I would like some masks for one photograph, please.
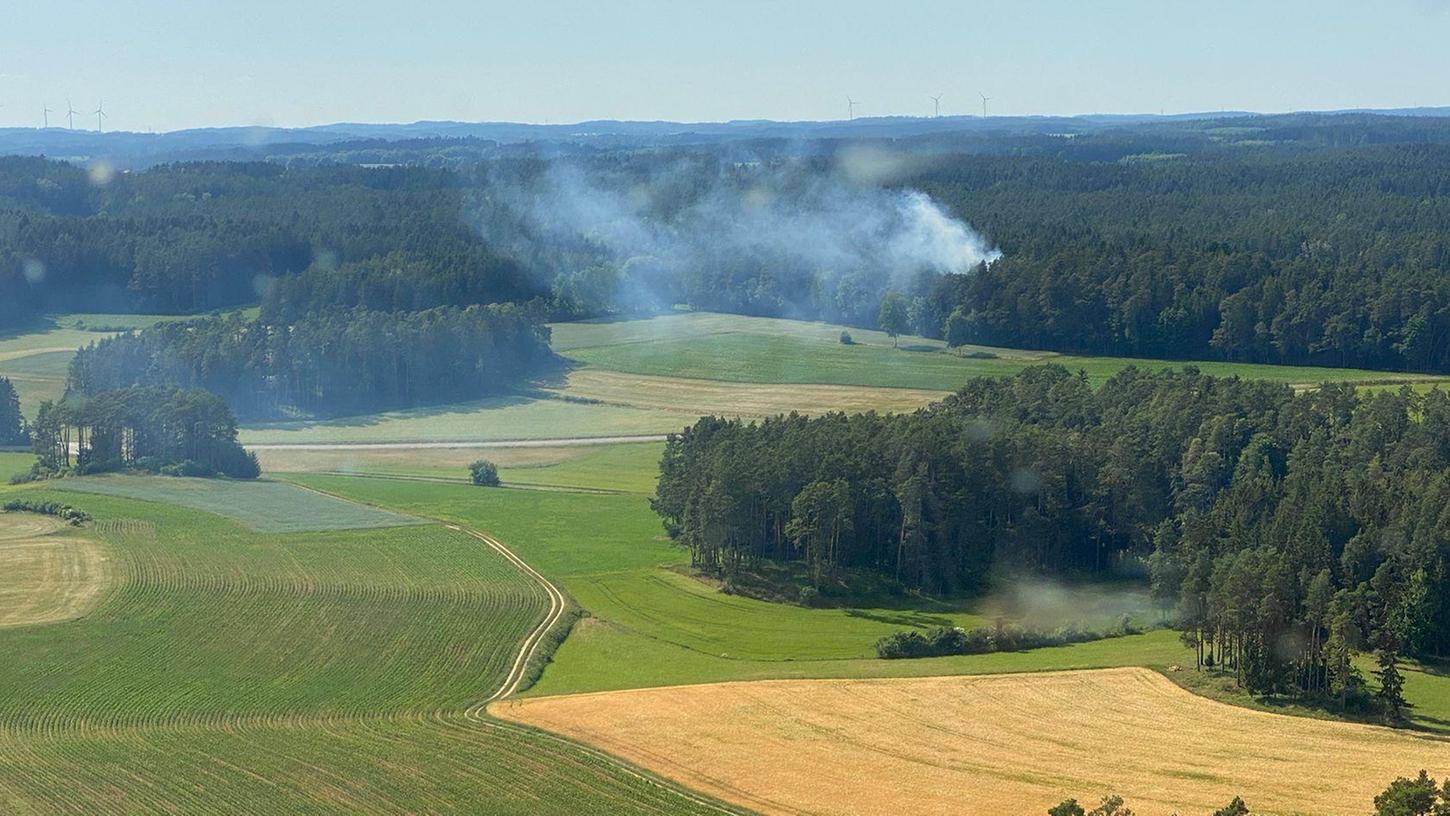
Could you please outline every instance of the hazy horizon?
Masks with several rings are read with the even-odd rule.
[[[406,18],[384,2],[289,4],[268,0],[237,6],[209,1],[180,7],[157,0],[102,7],[62,0],[13,10],[0,36],[0,126],[38,127],[48,106],[51,126],[64,126],[67,103],[75,105],[77,128],[95,129],[97,105],[104,101],[107,130],[143,131],[255,125],[302,127],[336,123],[408,123],[420,121],[571,123],[596,120],[702,122],[741,120],[823,121],[847,118],[847,96],[859,100],[858,117],[930,115],[938,93],[943,115],[980,115],[984,93],[990,115],[1150,114],[1244,110],[1264,113],[1365,108],[1432,107],[1450,102],[1440,79],[1450,73],[1450,5],[1442,0],[1401,0],[1372,7],[1350,3],[1221,4],[1211,10],[1130,0],[1099,4],[918,3],[884,12],[865,1],[707,4],[645,1],[608,5],[549,0],[522,9],[500,4],[441,0],[409,6]]]

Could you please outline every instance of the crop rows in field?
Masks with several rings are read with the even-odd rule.
[[[379,718],[322,719],[201,726],[153,727],[118,731],[71,731],[17,738],[0,730],[0,811],[9,814],[117,814],[173,812],[192,814],[377,814],[471,812],[514,816],[720,813],[568,744],[515,727],[466,720],[460,715],[383,717]]]
[[[339,717],[459,709],[486,695],[502,680],[518,641],[544,614],[544,593],[498,555],[465,534],[435,525],[263,536],[216,517],[166,505],[79,494],[43,493],[82,506],[103,521],[87,532],[104,540],[115,555],[117,588],[102,606],[81,622],[59,627],[23,627],[0,632],[0,729],[34,733],[79,726],[109,728],[295,716]]]

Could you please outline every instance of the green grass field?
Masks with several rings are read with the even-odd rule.
[[[510,397],[421,409],[414,409],[330,420],[256,423],[243,427],[239,435],[244,444],[493,441],[654,434],[671,432],[693,422],[696,415],[614,405],[587,404],[550,398]]]
[[[438,524],[300,533],[261,533],[219,516],[175,504],[66,490],[72,482],[0,488],[0,494],[66,501],[92,513],[96,521],[80,532],[102,542],[115,565],[115,579],[91,614],[69,622],[0,630],[0,809],[4,813],[380,813],[461,811],[515,814],[696,812],[691,803],[568,744],[534,733],[471,720],[463,712],[499,685],[523,636],[544,615],[544,590],[476,538]],[[304,528],[318,505],[297,502],[290,485],[276,485],[293,493],[270,491],[252,497],[251,512],[273,514],[279,527]],[[187,492],[180,481],[151,476],[151,499]]]
[[[1191,653],[1179,643],[1177,633],[1164,630],[1064,647],[984,655],[888,661],[870,657],[878,637],[907,628],[940,625],[973,626],[991,622],[982,612],[994,606],[992,598],[963,601],[956,609],[915,608],[813,609],[723,594],[676,571],[688,556],[662,537],[658,522],[641,496],[475,489],[471,486],[296,473],[288,478],[364,502],[436,515],[494,533],[537,568],[561,584],[591,616],[577,624],[529,696],[679,684],[749,679],[908,676],[1142,666],[1164,669],[1193,662]],[[1407,693],[1416,707],[1410,717],[1421,727],[1450,731],[1450,677],[1417,668],[1407,673]],[[1088,605],[1097,598],[1088,591],[1064,605]]]
[[[716,315],[680,315],[641,321],[589,324],[581,330],[555,326],[561,353],[592,366],[620,372],[754,383],[793,383],[905,388],[954,391],[970,376],[1009,376],[1032,364],[1055,363],[1084,372],[1097,384],[1129,365],[1150,369],[1196,365],[1207,374],[1269,380],[1297,385],[1311,385],[1326,381],[1376,382],[1435,379],[1426,376],[1352,369],[1198,361],[1173,361],[1073,355],[972,346],[960,354],[945,349],[940,342],[917,338],[900,338],[900,349],[878,333],[850,330],[857,344],[846,346],[837,341],[841,326]],[[650,327],[659,327],[659,336],[648,336]]]
[[[396,526],[423,523],[419,519],[340,500],[296,487],[288,483],[268,480],[242,481],[112,474],[68,479],[56,484],[66,490],[117,496],[184,507],[224,516],[259,532],[296,532]]]

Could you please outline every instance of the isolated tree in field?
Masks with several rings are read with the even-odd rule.
[[[971,342],[971,321],[961,307],[954,308],[945,321],[942,329],[944,338],[948,346],[952,348],[957,348]]]
[[[501,485],[496,465],[489,460],[479,459],[470,464],[470,472],[471,480],[474,485],[494,487]]]
[[[8,378],[0,377],[0,445],[11,446],[28,444],[29,440],[26,426],[16,391]]]
[[[1377,667],[1376,675],[1381,687],[1377,695],[1386,712],[1393,719],[1399,719],[1406,704],[1403,692],[1404,679],[1399,667],[1398,653],[1395,649],[1383,648],[1376,652]]]
[[[1067,799],[1057,805],[1049,808],[1047,812],[1048,816],[1085,816],[1085,811],[1081,805],[1074,799]]]
[[[888,291],[882,299],[878,314],[878,327],[893,339],[893,347],[897,346],[897,337],[910,329],[910,312],[908,300],[900,292]]]
[[[1246,804],[1241,797],[1236,796],[1229,804],[1215,812],[1212,816],[1250,816],[1250,811]]]

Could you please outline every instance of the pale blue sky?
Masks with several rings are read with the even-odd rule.
[[[39,125],[43,104],[52,107],[51,125],[62,122],[67,96],[85,115],[76,124],[94,128],[96,102],[104,98],[111,128],[140,130],[239,124],[307,125],[340,121],[404,122],[422,119],[570,121],[597,118],[698,120],[844,118],[847,93],[860,100],[859,115],[928,114],[928,93],[943,93],[942,113],[976,113],[984,91],[993,114],[1191,111],[1227,108],[1265,111],[1450,104],[1450,0],[1340,0],[1017,2],[807,1],[757,2],[515,0],[507,3],[443,0],[321,2],[317,0],[6,0],[0,33],[0,125]]]

